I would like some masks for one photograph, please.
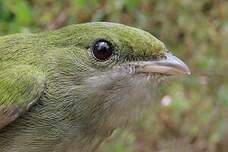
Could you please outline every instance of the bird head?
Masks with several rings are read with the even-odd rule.
[[[166,77],[170,75],[189,75],[190,71],[186,64],[172,54],[165,46],[162,42],[147,32],[136,28],[114,23],[98,22],[81,24],[64,28],[55,32],[49,37],[56,46],[63,48],[67,48],[67,53],[60,55],[61,60],[60,69],[68,79],[73,81],[68,88],[68,92],[75,100],[74,109],[74,114],[76,122],[80,122],[80,125],[87,129],[91,128],[104,131],[111,130],[118,127],[124,127],[142,111],[153,101],[153,97],[161,81]]]

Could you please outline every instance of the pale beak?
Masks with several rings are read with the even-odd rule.
[[[152,61],[141,61],[137,63],[136,70],[137,73],[157,73],[169,75],[189,75],[191,74],[190,70],[186,64],[178,58],[170,53],[166,53],[164,59]]]

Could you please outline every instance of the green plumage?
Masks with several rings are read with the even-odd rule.
[[[100,22],[75,25],[66,27],[57,31],[32,34],[17,34],[0,37],[0,146],[1,152],[74,152],[88,152],[93,151],[105,137],[109,136],[115,127],[123,127],[128,118],[127,115],[119,117],[117,113],[125,112],[128,108],[137,106],[136,102],[129,106],[129,103],[123,103],[132,100],[139,100],[143,98],[147,99],[148,91],[143,92],[139,95],[135,96],[129,94],[139,89],[143,90],[146,84],[137,78],[129,76],[123,73],[112,70],[131,61],[139,61],[162,57],[166,50],[163,43],[145,31],[118,24]],[[110,58],[104,62],[100,62],[94,58],[91,52],[91,47],[96,39],[104,39],[110,41],[113,45],[115,52]]]

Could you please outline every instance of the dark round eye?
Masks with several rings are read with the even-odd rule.
[[[109,41],[101,39],[102,40],[97,40],[92,47],[92,51],[93,55],[96,59],[100,61],[104,61],[108,59],[112,56],[114,49],[112,45]]]

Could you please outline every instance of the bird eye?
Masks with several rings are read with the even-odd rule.
[[[102,39],[101,40],[97,40],[92,47],[92,51],[93,55],[96,59],[100,61],[104,61],[108,59],[112,56],[114,49],[112,45],[109,41]]]

